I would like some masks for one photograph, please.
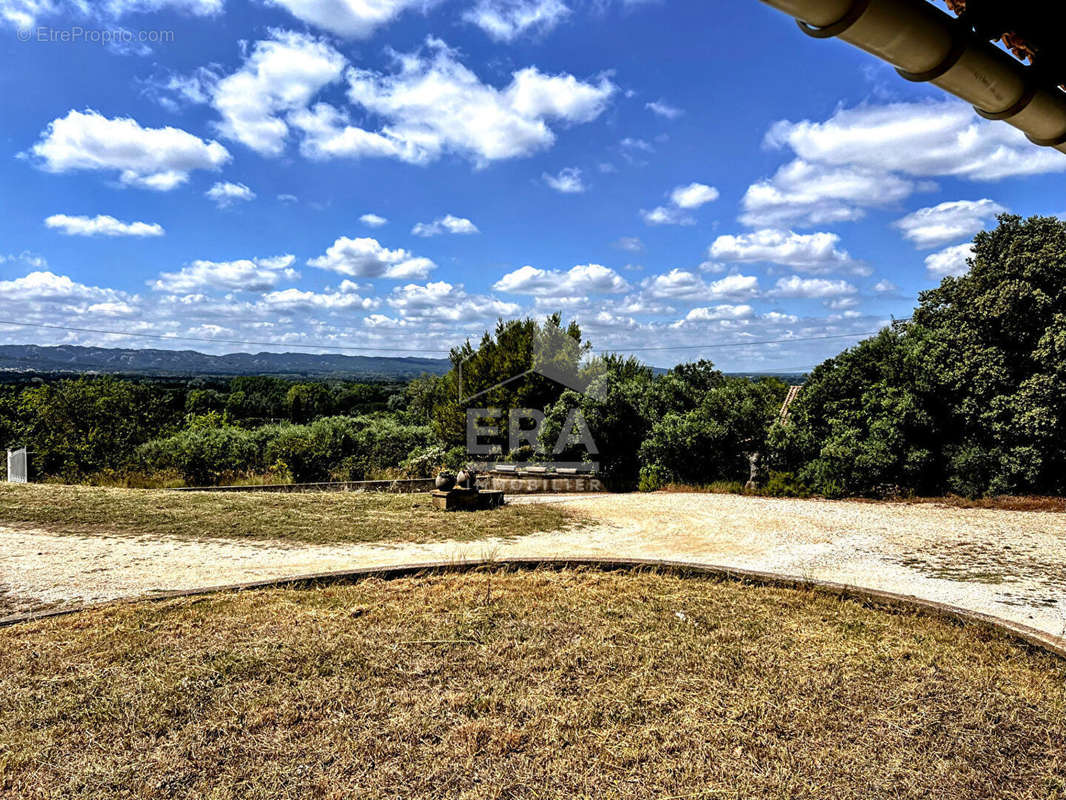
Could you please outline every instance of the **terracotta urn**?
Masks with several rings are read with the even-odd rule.
[[[455,487],[456,483],[456,476],[447,471],[442,471],[437,476],[435,480],[435,485],[438,490],[443,491],[448,491]]]

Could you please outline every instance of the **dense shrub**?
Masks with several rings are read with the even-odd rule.
[[[434,477],[443,470],[455,473],[464,467],[470,459],[464,447],[454,447],[446,450],[441,444],[431,444],[415,447],[399,465],[404,478],[429,478]]]
[[[800,481],[828,496],[884,494],[906,486],[922,493],[934,490],[938,475],[938,457],[932,446],[937,438],[937,425],[921,390],[918,370],[902,328],[888,330],[816,368],[791,408],[787,425],[774,425],[769,438],[774,451],[770,464],[796,473]]]
[[[1066,490],[1066,256],[1066,222],[1055,218],[1003,216],[996,229],[976,235],[968,274],[944,279],[938,288],[922,293],[912,323],[895,326],[816,368],[793,407],[790,425],[771,432],[772,460],[821,493],[831,495],[939,494],[948,491],[968,496],[1007,494],[1060,494]]]
[[[421,447],[425,447],[436,441],[430,427],[404,424],[390,416],[356,418],[359,428],[352,438],[352,450],[333,473],[333,478],[337,480],[361,480],[383,477],[391,471],[395,471],[411,451]]]
[[[397,384],[326,381],[295,383],[289,379],[257,376],[228,379],[204,377],[188,379],[124,379],[108,376],[89,376],[73,379],[35,376],[0,385],[0,448],[29,447],[32,478],[71,481],[105,479],[120,483],[144,465],[137,449],[151,440],[168,438],[186,430],[235,426],[249,430],[293,419],[308,423],[327,415],[365,416],[385,409],[389,399],[403,388]],[[190,471],[203,475],[203,469],[190,467]]]
[[[285,475],[295,482],[316,482],[334,480],[364,480],[398,465],[414,449],[427,446],[433,441],[428,427],[404,425],[384,416],[322,418],[308,425],[277,424],[246,430],[231,426],[216,428],[192,428],[167,438],[150,442],[140,448],[137,455],[140,466],[147,470],[176,469],[189,484],[207,485],[242,473],[272,471]]]
[[[692,393],[697,407],[682,412],[668,411],[655,421],[639,450],[642,477],[651,466],[669,482],[698,485],[722,481],[746,482],[751,475],[751,458],[765,449],[767,432],[788,389],[784,384],[774,379],[756,381],[720,376],[704,390]]]
[[[139,448],[137,457],[146,468],[159,471],[173,469],[179,472],[187,485],[200,486],[214,485],[222,477],[257,468],[260,464],[256,444],[249,432],[233,427],[218,428],[203,428],[188,430],[167,438],[148,442]]]
[[[639,450],[639,458],[644,467],[641,473],[643,478],[646,468],[655,466],[665,474],[669,483],[698,484],[724,479],[735,479],[739,472],[746,469],[744,454],[733,449],[728,429],[720,422],[710,418],[699,410],[682,413],[671,412],[655,423]]]
[[[12,387],[4,391],[9,394],[7,432],[11,446],[28,446],[32,452],[31,467],[35,474],[55,476],[67,480],[78,480],[97,471],[121,467],[138,446],[174,426],[181,411],[178,399],[169,391],[159,391],[148,385],[106,377],[88,377],[61,381],[19,390]]]
[[[565,391],[556,402],[548,406],[540,438],[540,449],[544,455],[558,461],[595,460],[599,465],[602,479],[612,488],[629,489],[636,485],[640,468],[639,449],[651,426],[652,413],[648,406],[648,399],[656,381],[652,371],[630,359],[604,359],[603,373],[591,383],[587,392],[583,394],[570,390]],[[554,453],[561,437],[573,432],[564,430],[568,422],[586,425],[597,452],[593,455],[583,447],[572,445]],[[581,419],[572,414],[581,411]]]
[[[671,484],[672,478],[666,469],[656,464],[652,464],[641,468],[639,475],[638,490],[642,492],[654,492],[662,489]]]

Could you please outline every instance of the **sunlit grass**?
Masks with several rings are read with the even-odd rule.
[[[0,485],[0,526],[40,526],[52,532],[150,534],[195,538],[269,539],[311,543],[418,542],[441,540],[471,540],[500,536],[519,536],[580,524],[579,517],[554,505],[510,505],[492,511],[445,513],[434,508],[428,494],[348,493],[212,493],[28,484],[24,485]]]
[[[986,632],[909,614],[890,614],[820,595],[658,574],[484,571],[469,574],[214,596],[98,610],[0,632],[0,795],[7,797],[341,798],[785,798],[1058,798],[1066,791],[1066,665]]]

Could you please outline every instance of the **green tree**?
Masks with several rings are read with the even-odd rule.
[[[285,397],[284,406],[289,419],[296,423],[304,423],[329,414],[332,408],[333,398],[326,385],[320,382],[313,383],[295,383],[288,390]]]
[[[1062,440],[1066,396],[1062,356],[1063,317],[1066,313],[1066,223],[1055,217],[1022,218],[1003,214],[996,229],[975,236],[970,270],[965,276],[945,278],[938,288],[921,294],[911,337],[921,344],[918,357],[946,429],[947,488],[968,494],[1050,492],[1061,493],[1066,487],[1066,454]]]
[[[548,406],[540,438],[540,451],[557,461],[573,461],[594,460],[585,447],[570,447],[557,454],[553,451],[573,411],[579,410],[598,451],[595,455],[603,479],[611,488],[626,489],[635,485],[640,466],[638,451],[652,424],[648,400],[656,381],[651,370],[632,359],[608,357],[601,364],[602,374],[593,381],[584,394],[568,389],[553,403]]]
[[[920,294],[912,322],[886,331],[816,368],[793,407],[789,425],[776,428],[771,435],[777,464],[793,470],[816,490],[831,494],[880,494],[893,489],[923,493],[950,491],[971,495],[1018,493],[1062,493],[1066,488],[1066,365],[1066,223],[1056,218],[1002,215],[996,228],[976,235],[968,273],[945,278],[937,288]]]
[[[768,433],[787,391],[786,384],[771,378],[754,381],[743,378],[728,378],[711,373],[709,362],[702,362],[698,370],[676,370],[659,380],[671,387],[667,395],[675,399],[676,406],[658,415],[639,451],[642,472],[652,469],[657,476],[673,481],[697,485],[720,481],[746,481],[750,474],[750,457],[765,450]],[[677,383],[690,383],[691,391],[677,391]],[[656,395],[663,396],[657,386]]]
[[[173,427],[182,409],[173,393],[156,390],[150,385],[104,376],[63,380],[26,389],[19,396],[17,413],[21,437],[32,452],[31,460],[35,471],[73,481],[102,470],[118,468],[126,462],[140,444]]]
[[[467,408],[497,408],[505,412],[515,408],[545,409],[559,398],[566,387],[557,380],[545,376],[542,372],[581,377],[583,361],[591,346],[583,340],[580,328],[574,321],[563,327],[560,314],[552,314],[542,324],[532,319],[499,321],[493,333],[486,332],[476,350],[469,341],[451,350],[450,357],[453,368],[435,387],[435,404],[433,408],[433,423],[438,436],[451,447],[466,443]]]

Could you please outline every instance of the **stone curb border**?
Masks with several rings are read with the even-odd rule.
[[[976,625],[1022,643],[1066,659],[1066,640],[1034,628],[990,615],[918,597],[834,582],[802,578],[767,572],[678,561],[648,559],[577,557],[517,557],[513,558],[444,561],[368,568],[293,576],[254,582],[172,591],[69,608],[16,615],[0,618],[0,628],[66,616],[89,610],[141,603],[202,596],[213,594],[279,588],[309,588],[320,585],[352,583],[372,578],[391,580],[427,574],[465,573],[488,569],[516,570],[587,568],[608,571],[660,571],[684,577],[701,577],[719,581],[730,581],[755,585],[817,592],[856,602],[875,609],[907,611],[937,618],[959,625]]]

